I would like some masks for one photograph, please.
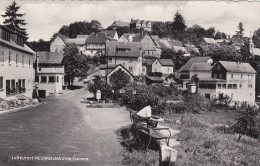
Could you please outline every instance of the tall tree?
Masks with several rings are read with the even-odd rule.
[[[50,42],[48,41],[42,40],[44,39],[39,39],[39,41],[35,41],[27,42],[26,44],[32,49],[37,52],[38,51],[50,51]]]
[[[130,81],[130,76],[124,71],[120,69],[111,74],[110,79],[110,84],[112,85],[113,89],[118,90],[119,90],[124,87],[128,85],[129,84],[131,80]]]
[[[63,63],[65,67],[65,70],[66,76],[68,80],[69,86],[73,83],[74,78],[77,77],[83,78],[87,77],[87,71],[89,70],[89,66],[86,59],[85,55],[79,54],[76,44],[67,44],[65,48],[64,49],[64,54]]]
[[[207,34],[207,37],[212,38],[214,38],[215,32],[215,27],[211,27],[206,30]]]
[[[243,37],[244,33],[243,23],[241,21],[238,26],[237,36],[238,35],[241,39]]]
[[[172,24],[172,32],[174,36],[176,36],[177,39],[182,40],[185,33],[185,30],[187,26],[185,25],[185,21],[182,15],[177,11],[175,15],[174,20]]]
[[[3,21],[4,25],[5,25],[12,30],[22,34],[26,36],[27,36],[27,34],[26,29],[21,27],[22,26],[26,25],[25,20],[19,18],[24,16],[25,14],[18,13],[18,11],[20,8],[14,0],[12,3],[12,4],[7,7],[6,8],[5,14],[1,16],[5,18],[4,23]]]
[[[260,28],[254,32],[252,39],[255,46],[255,47],[260,48]]]

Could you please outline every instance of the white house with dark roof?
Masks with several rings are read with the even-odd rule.
[[[152,23],[153,22],[144,20],[136,19],[131,19],[130,25],[130,29],[134,28],[141,29],[141,28],[147,31],[151,31],[152,27]]]
[[[106,49],[106,43],[109,39],[107,35],[105,33],[101,32],[96,32],[98,33],[92,32],[86,40],[85,45],[86,43],[86,55],[91,57],[105,55]]]
[[[108,56],[107,62],[108,60],[108,66],[115,66],[120,64],[126,68],[129,72],[135,76],[141,76],[142,70],[142,62],[143,58],[142,51],[142,45],[139,44],[141,43],[129,42],[126,43],[114,41],[107,41],[106,44],[107,58]]]
[[[227,95],[232,98],[233,103],[242,104],[240,103],[246,102],[246,103],[251,105],[255,104],[255,78],[256,72],[249,63],[245,63],[225,61],[219,61],[219,62],[215,64],[213,68],[211,70],[211,78],[208,79],[200,80],[199,90],[199,94],[200,93],[206,97],[210,98],[214,96],[222,98],[223,96]]]
[[[39,96],[44,98],[45,97],[56,93],[56,94],[60,93],[65,85],[64,77],[65,75],[65,71],[63,63],[62,65],[63,57],[63,53],[61,52],[38,52],[37,55],[37,59],[36,63],[38,64],[37,67],[37,74],[35,78],[35,82],[36,82],[38,88],[38,92]]]
[[[218,43],[214,40],[216,39],[210,38],[208,38],[204,37],[200,39],[199,46],[208,46],[217,45]]]
[[[79,51],[79,53],[86,55],[87,54],[86,49],[85,43],[87,38],[88,38],[88,35],[79,35],[75,38],[70,38],[64,35],[58,34],[52,41],[51,39],[50,48],[50,52],[63,52],[63,50],[66,46],[66,44],[76,44]]]
[[[5,99],[11,99],[19,95],[24,95],[31,98],[32,97],[33,87],[32,89],[34,72],[33,67],[33,59],[35,52],[28,47],[25,43],[26,37],[7,28],[7,27],[0,25],[0,98]]]
[[[115,41],[119,40],[119,36],[118,35],[117,30],[103,30],[105,31],[100,31],[104,33],[105,33],[110,40],[117,40]]]
[[[160,72],[164,75],[166,75],[173,74],[174,70],[174,64],[172,60],[170,59],[155,59],[152,64],[152,72]]]

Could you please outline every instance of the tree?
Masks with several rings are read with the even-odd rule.
[[[19,18],[24,16],[25,14],[18,13],[18,11],[20,8],[14,0],[13,3],[7,7],[4,15],[1,16],[5,18],[6,18],[3,23],[10,29],[17,32],[23,34],[21,35],[27,36],[27,34],[26,29],[21,27],[22,26],[26,25],[25,20]]]
[[[89,70],[89,66],[87,62],[87,60],[85,56],[81,54],[79,54],[77,46],[74,44],[67,44],[63,51],[64,51],[64,54],[63,63],[65,67],[65,70],[66,76],[68,80],[69,86],[73,83],[74,78],[77,77],[83,78],[87,77],[87,71]]]
[[[239,37],[242,38],[244,34],[243,32],[244,32],[243,24],[241,21],[238,26],[238,31],[236,32]]]
[[[101,23],[100,22],[96,20],[92,20],[91,22],[83,21],[76,22],[72,23],[68,26],[67,25],[63,25],[58,32],[58,34],[61,34],[67,36],[71,38],[75,38],[78,35],[88,35],[92,33],[92,32],[96,32],[100,30],[102,27]]]
[[[119,90],[124,87],[128,85],[130,82],[130,76],[125,72],[121,69],[118,70],[111,74],[109,81],[110,79],[110,83],[113,89],[115,90]]]
[[[211,56],[212,60],[213,58],[214,63],[220,60],[225,61],[233,61],[237,62],[238,61],[243,62],[244,60],[241,54],[234,48],[230,46],[226,46],[222,45],[224,46],[215,46],[209,47],[209,52],[208,50],[207,56]]]
[[[254,32],[253,35],[252,39],[255,46],[255,47],[260,48],[260,28]]]
[[[215,34],[215,27],[211,27],[206,30],[207,34],[207,37],[212,38],[214,38]]]
[[[187,26],[185,25],[185,21],[182,15],[177,11],[177,13],[175,15],[174,20],[172,24],[172,32],[175,37],[180,40],[183,40],[183,35],[184,37],[185,30]]]
[[[170,59],[175,60],[175,56],[174,52],[170,49],[163,49],[161,55],[161,59]]]
[[[106,99],[109,95],[110,97],[111,92],[110,94],[111,90],[111,86],[110,86],[107,84],[106,83],[104,80],[104,78],[99,76],[95,76],[95,78],[92,83],[89,84],[88,87],[89,92],[94,94],[95,95],[96,95],[96,91],[99,90],[101,91],[101,99]]]
[[[36,52],[39,51],[50,51],[50,42],[48,41],[42,40],[44,39],[40,39],[37,41],[33,41],[25,43],[30,47],[30,48]]]
[[[119,37],[120,37],[124,34],[126,33],[130,33],[130,28],[128,27],[119,27],[116,29]]]

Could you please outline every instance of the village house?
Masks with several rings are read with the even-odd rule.
[[[130,33],[126,33],[124,34],[120,37],[118,41],[123,42],[133,42],[133,38],[137,35],[135,34]]]
[[[148,31],[150,32],[152,28],[152,23],[153,22],[144,20],[136,19],[137,20],[131,19],[130,25],[130,29],[135,28],[140,29],[144,29],[142,30]]]
[[[109,39],[109,40],[113,40],[118,41],[119,39],[119,38],[118,34],[116,30],[103,30],[105,31],[100,31],[106,34]]]
[[[37,83],[39,97],[44,98],[47,96],[55,94],[61,93],[63,89],[66,85],[65,84],[64,78],[65,72],[64,66],[62,63],[63,57],[63,53],[61,52],[38,52],[36,61],[37,65],[35,81],[36,85]]]
[[[106,43],[109,39],[105,33],[101,32],[94,32],[89,35],[89,36],[86,40],[85,45],[86,43],[86,55],[91,57],[105,55],[106,53]]]
[[[130,27],[130,22],[125,22],[118,20],[120,21],[115,21],[108,27],[112,27],[110,28],[115,29],[125,27]]]
[[[204,37],[200,39],[199,46],[211,46],[218,45],[218,43],[212,38],[208,38]]]
[[[135,78],[132,73],[129,72],[125,67],[120,64],[118,65],[117,65],[110,71],[109,71],[107,75],[106,74],[108,84],[110,84],[110,79],[111,75],[117,71],[122,71],[128,75],[130,79],[130,82],[134,82]]]
[[[149,33],[140,33],[136,34],[133,38],[133,42],[137,42],[142,43],[142,48],[144,57],[149,57],[160,58],[161,52],[161,50],[158,44],[154,41]]]
[[[152,72],[159,72],[163,74],[164,75],[166,75],[173,74],[174,70],[174,64],[172,60],[170,59],[155,59],[152,64]]]
[[[50,48],[50,52],[63,52],[64,47],[65,49],[66,44],[76,44],[80,54],[82,54],[87,55],[85,43],[87,38],[88,38],[88,35],[79,35],[75,38],[69,38],[66,36],[59,34],[52,40],[51,39]]]
[[[132,74],[135,76],[141,76],[142,70],[142,62],[143,56],[142,45],[139,44],[141,43],[129,42],[125,43],[116,41],[107,41],[106,45],[107,55],[108,59],[107,59],[109,68],[113,68],[118,65],[120,64]]]
[[[214,66],[211,70],[211,78],[200,80],[198,92],[208,98],[215,97],[213,96],[222,98],[226,95],[232,98],[233,103],[241,104],[244,102],[251,105],[255,105],[255,78],[256,72],[249,63],[245,63],[225,61],[220,61],[214,65]]]
[[[31,98],[32,97],[33,87],[32,89],[34,73],[33,66],[33,59],[35,52],[28,47],[25,43],[26,37],[18,33],[11,30],[4,26],[0,25],[0,98],[5,99],[11,99],[19,95],[24,95]]]

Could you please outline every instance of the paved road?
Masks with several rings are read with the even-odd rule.
[[[122,165],[120,152],[122,148],[117,140],[117,137],[114,131],[115,130],[130,123],[129,114],[122,108],[113,109],[109,108],[86,108],[85,104],[80,102],[82,96],[86,96],[86,91],[83,89],[78,89],[53,99],[48,99],[46,104],[38,107],[25,110],[0,116],[0,165],[54,165],[72,165],[107,166],[118,166]],[[25,156],[29,157],[33,156],[48,157],[70,157],[83,158],[84,161],[20,161],[12,160],[12,156]]]

